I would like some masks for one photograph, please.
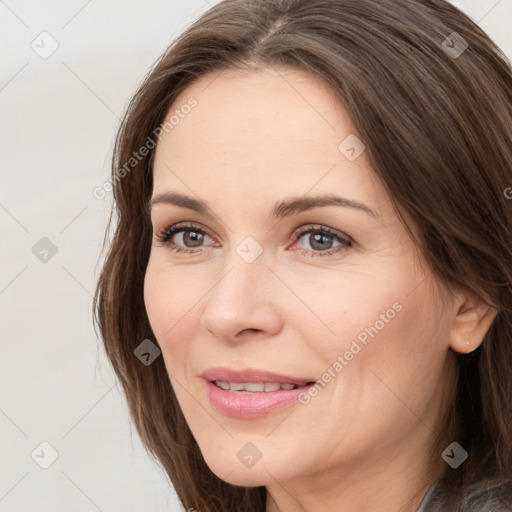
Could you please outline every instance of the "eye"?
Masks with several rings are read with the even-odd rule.
[[[157,234],[158,241],[165,245],[168,245],[171,250],[177,252],[193,253],[196,252],[195,248],[200,247],[205,238],[206,237],[212,239],[205,231],[192,224],[179,224],[167,228],[161,233]],[[176,244],[176,242],[171,239],[176,238],[178,242],[186,246],[184,247]]]
[[[311,257],[328,256],[345,250],[352,245],[352,240],[347,236],[339,232],[322,225],[299,228],[294,234],[295,245],[304,241],[312,247],[312,250],[303,247],[302,245],[293,249]],[[167,228],[162,232],[156,234],[157,240],[174,252],[179,253],[198,253],[204,242],[208,239],[213,240],[205,231],[194,224],[177,224]]]
[[[306,249],[302,246],[294,249],[313,257],[321,257],[344,251],[352,245],[352,240],[347,236],[337,231],[331,229],[325,226],[316,226],[300,228],[295,235],[295,239],[301,242],[306,242],[313,250]],[[337,242],[338,246],[333,244]]]

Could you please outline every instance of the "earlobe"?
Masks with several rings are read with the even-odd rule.
[[[498,311],[495,307],[491,306],[475,293],[466,289],[462,296],[463,299],[453,320],[449,345],[451,349],[458,353],[467,354],[477,349],[482,343],[485,336],[497,315]]]

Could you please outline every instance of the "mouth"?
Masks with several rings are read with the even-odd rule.
[[[226,368],[211,368],[201,375],[206,382],[206,390],[211,406],[225,416],[240,418],[255,418],[269,415],[277,412],[298,402],[301,395],[307,392],[317,381],[312,378],[299,378],[253,369],[237,371]]]
[[[308,382],[304,385],[302,385],[291,383],[267,382],[231,382],[216,380],[212,383],[224,391],[241,394],[270,393],[282,390],[288,391],[300,388],[306,388],[314,383],[313,381]]]
[[[237,370],[225,367],[216,367],[205,370],[201,375],[204,379],[214,383],[223,389],[237,391],[245,390],[251,392],[264,392],[267,385],[269,391],[277,391],[272,386],[278,385],[283,387],[282,389],[288,390],[307,385],[316,382],[316,378],[309,378],[297,377],[271,372],[264,370],[251,368],[242,370]]]

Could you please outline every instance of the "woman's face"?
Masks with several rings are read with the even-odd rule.
[[[204,77],[182,93],[167,116],[170,127],[158,143],[155,156],[152,219],[154,237],[145,280],[144,296],[148,315],[183,413],[209,467],[219,477],[235,485],[252,486],[296,481],[305,488],[320,483],[326,486],[346,472],[368,474],[393,461],[400,472],[409,470],[412,461],[423,464],[452,381],[453,366],[448,341],[453,310],[392,207],[388,194],[373,172],[351,120],[322,84],[302,72],[282,69],[242,73],[229,71]],[[157,240],[170,226],[181,227],[164,242]],[[190,197],[179,206],[165,193]],[[200,202],[208,206],[203,212],[192,206]],[[340,198],[330,202],[320,199],[327,195]]]

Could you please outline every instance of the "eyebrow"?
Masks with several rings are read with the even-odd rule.
[[[314,208],[329,206],[341,206],[356,209],[366,213],[377,219],[380,218],[376,212],[363,203],[334,195],[330,194],[326,195],[309,197],[293,197],[277,202],[271,212],[271,217],[276,218],[282,218]],[[149,212],[156,204],[167,204],[190,209],[209,217],[213,217],[210,212],[211,211],[207,203],[192,197],[173,192],[165,192],[156,195],[149,200],[147,206]]]

